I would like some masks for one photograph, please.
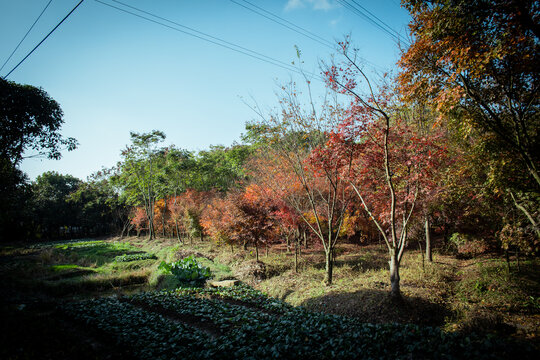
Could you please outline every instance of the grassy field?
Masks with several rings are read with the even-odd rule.
[[[219,248],[209,242],[180,246],[176,240],[160,239],[150,243],[140,238],[96,240],[92,239],[44,244],[5,246],[0,249],[0,263],[2,311],[2,339],[0,358],[14,359],[37,358],[91,358],[168,357],[182,353],[173,344],[195,343],[195,347],[182,349],[193,355],[218,357],[215,349],[227,348],[238,357],[249,357],[249,352],[261,351],[259,358],[288,354],[293,349],[300,354],[303,348],[296,341],[303,336],[318,358],[330,358],[334,348],[353,356],[347,342],[366,331],[363,324],[370,323],[370,334],[388,334],[388,326],[399,326],[391,329],[394,334],[429,332],[423,335],[431,346],[440,342],[441,351],[455,352],[458,359],[464,341],[472,341],[477,349],[496,350],[480,340],[492,335],[538,349],[540,318],[540,262],[536,259],[522,260],[518,271],[514,262],[510,273],[503,259],[491,256],[465,260],[437,253],[433,263],[425,263],[418,251],[410,250],[405,255],[401,271],[402,301],[395,301],[388,296],[389,286],[385,249],[377,245],[363,246],[342,243],[338,249],[333,286],[324,286],[324,264],[322,252],[315,249],[302,250],[298,273],[294,271],[294,255],[281,246],[272,247],[267,255],[261,250],[260,262],[255,262],[253,250]],[[238,279],[245,284],[236,290],[183,290],[172,295],[154,290],[175,290],[180,284],[174,276],[162,273],[158,268],[162,261],[170,262],[190,256],[211,269],[213,280]],[[392,354],[367,346],[366,353],[381,357],[426,358],[420,337],[406,340],[420,345],[414,349],[396,347]],[[262,345],[269,340],[260,334],[269,334],[286,325],[293,321],[299,333],[273,350]],[[326,326],[342,326],[339,344],[316,341],[319,330],[303,326],[311,322]],[[252,335],[262,336],[257,347],[243,339]],[[166,348],[154,348],[152,344],[160,341],[169,343]],[[186,338],[170,343],[179,333]],[[135,345],[131,336],[144,339]],[[503,358],[504,350],[498,349],[498,357]],[[130,332],[139,327],[144,334]],[[449,351],[446,346],[451,343],[455,349]],[[161,324],[148,329],[149,323]]]

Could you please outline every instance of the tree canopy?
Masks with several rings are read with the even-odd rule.
[[[59,132],[63,123],[63,113],[59,104],[42,89],[27,85],[22,85],[0,78],[0,157],[7,159],[16,165],[25,157],[46,157],[52,159],[60,159],[62,150],[66,149],[70,151],[76,149],[77,141],[73,138],[63,138]],[[28,151],[33,151],[36,153],[24,154]]]

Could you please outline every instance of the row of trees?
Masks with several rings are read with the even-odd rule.
[[[504,248],[513,245],[531,253],[538,247],[538,95],[538,36],[535,30],[535,4],[509,1],[491,3],[475,2],[405,1],[413,17],[411,28],[415,41],[404,53],[400,63],[402,70],[396,84],[393,79],[374,84],[369,81],[347,39],[338,45],[342,61],[325,65],[323,71],[330,92],[319,108],[311,101],[304,105],[295,83],[284,88],[280,99],[281,108],[269,115],[257,111],[262,120],[251,124],[251,138],[258,147],[247,167],[250,176],[243,192],[229,194],[208,206],[215,219],[203,221],[209,234],[221,242],[240,241],[257,245],[271,240],[279,214],[289,213],[293,227],[301,223],[320,243],[326,255],[326,283],[331,284],[335,244],[343,237],[342,228],[352,226],[352,233],[367,232],[374,227],[387,245],[393,295],[399,296],[399,266],[410,238],[411,225],[424,223],[426,231],[426,248],[430,249],[430,223],[437,225],[449,238],[451,233],[460,232],[454,239],[479,239],[479,244],[495,238]],[[350,225],[348,220],[356,214],[372,221],[368,226]],[[255,187],[261,195],[252,200]],[[148,214],[148,223],[152,224],[152,215]]]
[[[131,134],[131,143],[122,153],[122,159],[114,168],[102,170],[91,182],[77,184],[68,197],[83,204],[94,203],[96,188],[108,196],[108,211],[101,217],[84,216],[85,221],[114,223],[123,236],[132,228],[152,239],[157,235],[182,239],[207,236],[217,243],[229,246],[254,246],[257,258],[260,248],[281,240],[298,250],[300,242],[315,244],[324,250],[326,269],[325,282],[331,285],[336,244],[346,238],[381,239],[387,247],[392,295],[400,296],[400,263],[412,240],[425,240],[427,259],[431,261],[431,236],[433,232],[466,248],[514,248],[530,253],[538,253],[539,233],[538,121],[538,60],[537,3],[530,1],[404,1],[412,16],[411,30],[414,43],[403,52],[398,79],[384,77],[375,84],[366,76],[347,37],[340,45],[334,61],[322,66],[327,92],[319,103],[312,100],[310,79],[306,77],[303,89],[293,83],[282,86],[278,109],[268,115],[253,107],[259,118],[248,125],[243,141],[228,148],[218,147],[196,154],[170,146],[160,146],[166,135],[159,131]],[[14,178],[22,177],[15,167],[21,156],[6,154]],[[69,140],[57,140],[53,144],[74,145]]]

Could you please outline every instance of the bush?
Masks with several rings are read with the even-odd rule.
[[[464,258],[470,258],[476,256],[485,252],[488,250],[488,245],[485,240],[475,237],[471,235],[459,233],[455,233],[450,237],[449,242],[452,248],[457,255]]]
[[[179,261],[169,263],[163,262],[159,265],[159,269],[164,272],[173,274],[180,282],[192,286],[201,286],[211,275],[210,269],[199,264],[191,255]]]

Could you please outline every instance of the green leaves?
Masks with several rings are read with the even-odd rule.
[[[162,271],[167,273],[171,273],[182,283],[189,284],[187,285],[195,286],[203,284],[211,275],[210,268],[201,266],[191,255],[181,260],[169,264],[165,262],[161,263],[158,268]]]
[[[139,254],[125,254],[120,256],[116,256],[115,258],[115,262],[126,262],[143,260],[150,259],[157,259],[157,258],[154,254],[146,253],[141,253]]]
[[[385,359],[391,358],[400,359],[458,359],[462,358],[491,359],[514,357],[533,358],[534,350],[525,346],[472,334],[466,336],[455,333],[446,333],[436,328],[397,324],[368,324],[340,316],[310,312],[302,308],[291,306],[244,285],[227,288],[196,288],[182,289],[172,292],[153,292],[141,293],[125,298],[105,298],[65,304],[59,309],[77,320],[100,330],[141,358],[234,359],[254,358],[263,359],[277,358],[282,359],[356,359],[360,358]]]

